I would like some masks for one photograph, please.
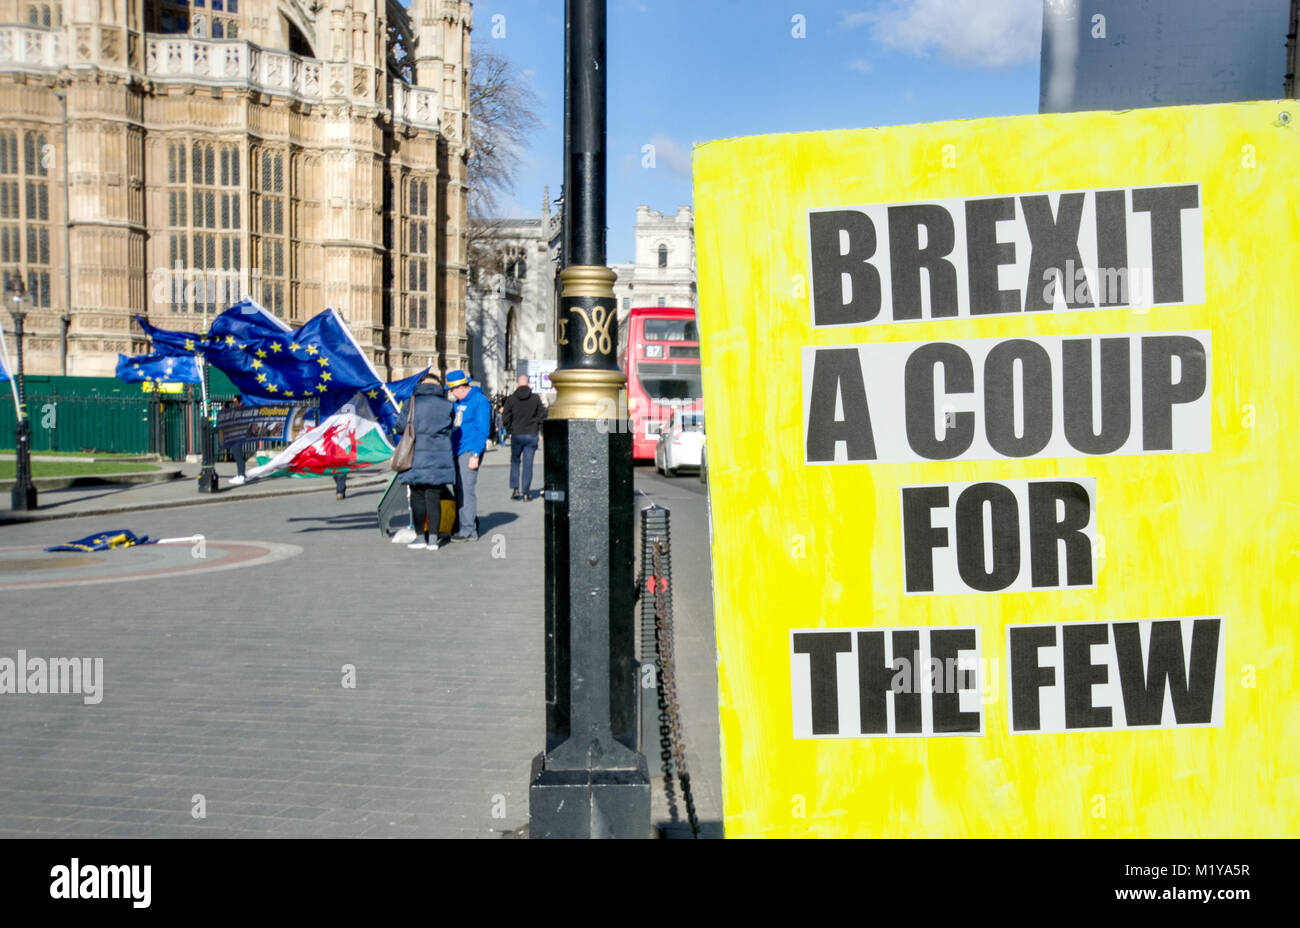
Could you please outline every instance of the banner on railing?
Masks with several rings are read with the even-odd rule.
[[[315,426],[318,413],[318,408],[285,404],[261,406],[228,406],[218,411],[216,422],[219,444],[224,448],[231,448],[248,443],[259,442],[291,442],[304,432]]]

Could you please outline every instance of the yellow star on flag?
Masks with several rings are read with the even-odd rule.
[[[247,349],[247,345],[245,344],[239,344],[238,346],[240,350],[245,350]]]
[[[251,367],[255,370],[259,369],[263,366],[261,361],[254,359],[251,363]]]
[[[326,392],[326,387],[324,383],[317,384],[317,390],[320,392]]]
[[[313,356],[317,353],[318,347],[314,345],[308,345],[306,350],[309,355]]]
[[[257,382],[261,383],[265,383],[267,380],[267,375],[264,373],[257,375]]]
[[[259,358],[265,358],[266,354],[265,350],[259,348],[256,352],[256,356]]]
[[[281,350],[281,345],[277,342],[272,342],[270,345],[271,350],[276,353],[279,353]]]
[[[296,351],[301,348],[300,344],[295,341],[291,343],[289,347],[291,351]]]
[[[324,370],[321,374],[321,380],[324,382],[331,380],[331,374]]]
[[[193,351],[195,347],[195,342],[191,339],[186,339],[184,343],[186,350]]]
[[[271,383],[273,384],[268,384],[266,388],[269,392],[273,393],[277,392],[277,388],[275,384]]]
[[[293,397],[294,395],[293,391],[289,390],[285,390],[284,392],[284,396],[289,397]]]
[[[323,367],[328,366],[329,362],[328,358],[324,356],[320,357],[322,358],[317,359],[317,363]]]
[[[236,343],[236,339],[232,336],[227,336],[225,340],[228,347],[229,346],[234,346]]]
[[[372,399],[377,398],[378,396],[378,391],[373,389],[367,392],[367,396]]]

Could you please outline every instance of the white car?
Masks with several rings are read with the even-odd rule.
[[[655,452],[655,464],[657,472],[674,477],[681,467],[701,468],[704,439],[704,413],[700,411],[682,410],[674,410],[659,434]]]

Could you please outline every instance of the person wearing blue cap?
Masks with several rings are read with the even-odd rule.
[[[455,402],[455,413],[452,440],[457,463],[456,495],[458,507],[459,530],[454,537],[458,540],[477,541],[478,535],[476,489],[478,470],[484,453],[490,428],[491,414],[490,402],[477,386],[470,383],[469,376],[461,369],[449,371],[445,378],[449,394]]]

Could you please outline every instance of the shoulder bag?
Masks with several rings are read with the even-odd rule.
[[[402,437],[390,460],[390,466],[393,471],[400,473],[407,471],[412,467],[415,441],[414,416],[416,404],[414,394],[410,401],[411,405],[407,424]]]

